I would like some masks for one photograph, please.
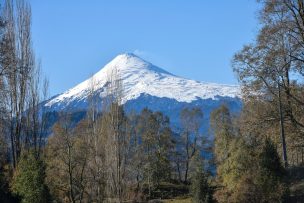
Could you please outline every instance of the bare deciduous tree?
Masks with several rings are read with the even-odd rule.
[[[203,111],[202,113],[201,109],[195,108],[190,109],[186,108],[187,109],[183,109],[180,115],[180,118],[183,131],[182,132],[182,143],[184,154],[184,163],[184,182],[188,182],[189,168],[191,160],[194,156],[197,150],[199,150],[198,142],[200,138],[200,130],[202,123],[203,115]]]
[[[2,34],[1,47],[0,53],[1,57],[1,83],[2,106],[7,114],[7,119],[9,122],[10,142],[14,167],[15,168],[23,148],[33,145],[38,149],[38,133],[39,129],[38,110],[38,105],[40,101],[40,67],[36,62],[32,46],[31,33],[31,10],[29,4],[22,0],[15,1],[16,3],[11,0],[6,0],[4,6],[2,18],[5,28]]]
[[[107,101],[103,108],[103,124],[102,122],[104,136],[106,140],[105,143],[106,151],[105,155],[106,159],[106,164],[108,168],[107,192],[109,197],[116,198],[120,202],[122,202],[125,194],[126,182],[126,173],[127,153],[129,142],[129,137],[127,137],[126,124],[126,116],[125,116],[122,104],[123,94],[123,85],[118,70],[115,68],[110,74],[108,79],[107,96]]]

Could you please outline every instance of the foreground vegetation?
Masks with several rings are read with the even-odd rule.
[[[242,88],[243,107],[241,112],[231,112],[224,104],[210,114],[210,132],[202,132],[201,128],[204,116],[200,108],[184,109],[180,114],[180,130],[173,132],[168,118],[160,112],[154,112],[146,108],[140,112],[125,112],[121,100],[123,93],[123,84],[115,70],[108,79],[107,99],[102,102],[91,95],[85,119],[77,123],[73,122],[70,113],[62,112],[50,135],[47,131],[47,116],[39,107],[39,103],[47,97],[47,82],[42,82],[38,64],[35,60],[30,33],[31,17],[30,6],[26,2],[6,0],[1,11],[0,36],[0,165],[0,202],[21,202],[25,203],[56,202],[145,202],[149,201],[180,202],[303,202],[303,177],[304,94],[303,80],[304,72],[304,2],[300,0],[263,1],[260,16],[260,30],[255,41],[238,52],[233,59],[233,67]],[[92,81],[92,90],[90,96],[94,91],[94,81]],[[212,135],[215,140],[209,139],[207,135]],[[101,104],[103,110],[99,111]]]

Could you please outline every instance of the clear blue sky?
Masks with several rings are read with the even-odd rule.
[[[121,53],[132,52],[174,74],[201,81],[231,84],[238,84],[232,71],[231,64],[231,58],[236,51],[241,49],[244,44],[252,41],[257,31],[257,16],[258,6],[255,0],[139,0],[51,0],[47,1],[35,0],[29,0],[32,6],[33,24],[32,34],[37,57],[41,59],[43,68],[50,81],[50,91],[51,95],[63,92],[89,77],[117,55]]]

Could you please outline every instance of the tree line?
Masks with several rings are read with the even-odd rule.
[[[109,74],[109,84],[106,89],[108,97],[102,102],[102,113],[99,108],[100,102],[94,95],[95,81],[91,81],[91,87],[86,118],[76,124],[71,121],[71,115],[65,111],[61,113],[59,121],[54,125],[51,135],[46,139],[47,116],[39,104],[48,97],[48,83],[46,79],[41,79],[42,76],[39,61],[36,60],[32,45],[31,30],[31,9],[29,3],[22,0],[17,1],[5,0],[1,8],[0,67],[0,83],[1,131],[0,200],[4,202],[106,202],[122,202],[127,200],[142,201],[149,199],[163,197],[169,194],[159,194],[158,189],[165,183],[170,183],[174,180],[189,186],[193,170],[192,158],[200,153],[200,128],[203,115],[200,109],[185,109],[182,113],[181,119],[184,129],[180,136],[172,131],[168,117],[159,112],[155,112],[145,109],[138,114],[132,113],[127,116],[122,105],[123,85],[116,70]],[[181,187],[181,192],[189,189]]]
[[[192,202],[290,202],[299,197],[291,189],[294,169],[303,168],[304,147],[303,143],[304,123],[303,51],[304,43],[304,0],[296,0],[260,1],[262,6],[259,14],[260,28],[255,40],[236,53],[232,61],[232,67],[241,85],[243,106],[240,113],[231,112],[224,104],[210,114],[210,132],[201,132],[204,115],[200,108],[185,108],[180,113],[180,131],[176,132],[171,127],[169,118],[160,112],[144,109],[140,112],[125,112],[123,104],[123,82],[117,70],[109,73],[106,97],[102,102],[94,94],[96,85],[93,78],[88,96],[88,107],[85,118],[76,124],[72,121],[70,112],[60,112],[60,116],[47,140],[46,126],[47,118],[39,105],[48,95],[48,81],[42,78],[40,63],[36,60],[31,40],[31,10],[28,2],[6,0],[2,6],[0,18],[0,171],[0,202],[78,202],[144,202],[154,199],[173,198],[180,195],[191,197]],[[207,157],[205,152],[212,152],[212,157]],[[201,134],[210,135],[213,140]]]
[[[166,185],[179,185],[180,189],[176,189],[175,193],[188,193],[192,178],[199,173],[204,175],[204,179],[209,189],[209,175],[203,166],[204,162],[201,155],[201,151],[203,146],[200,134],[200,129],[202,122],[203,114],[201,110],[196,108],[183,110],[180,117],[183,128],[179,135],[172,131],[168,117],[159,112],[154,112],[148,109],[144,109],[139,113],[132,112],[127,115],[122,104],[123,85],[118,73],[115,69],[110,75],[107,90],[107,97],[103,103],[103,111],[98,113],[98,100],[91,94],[90,107],[86,119],[82,120],[77,126],[73,126],[68,114],[63,114],[60,121],[54,126],[53,134],[49,139],[45,149],[46,175],[46,181],[52,195],[58,202],[66,199],[70,202],[123,202],[128,201],[141,202],[157,198],[169,198],[175,192],[160,189]]]

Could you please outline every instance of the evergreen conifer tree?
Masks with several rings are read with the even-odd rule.
[[[44,182],[45,176],[45,166],[42,160],[36,158],[33,152],[29,152],[21,157],[14,175],[12,183],[12,188],[11,188],[13,192],[16,196],[20,197],[22,203],[44,203],[48,202],[49,197],[47,188]]]

